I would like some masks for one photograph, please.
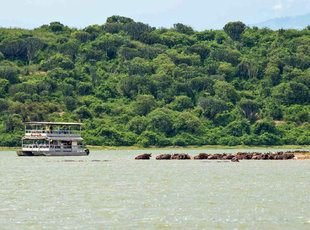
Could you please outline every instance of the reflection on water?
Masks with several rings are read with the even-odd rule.
[[[93,151],[89,157],[17,157],[14,152],[0,152],[0,229],[155,229],[290,229],[310,229],[310,161],[242,161],[238,163],[222,163],[203,161],[158,161],[154,160],[157,155],[164,153],[178,153],[185,152],[193,156],[201,152],[226,152],[233,153],[241,150],[173,150],[127,151]],[[134,161],[134,157],[140,154],[153,152],[152,161]]]

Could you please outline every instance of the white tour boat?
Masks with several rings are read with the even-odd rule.
[[[90,154],[88,149],[83,150],[83,139],[81,136],[81,129],[82,123],[75,123],[53,122],[25,122],[25,135],[22,139],[22,150],[17,152],[17,156],[85,156]]]

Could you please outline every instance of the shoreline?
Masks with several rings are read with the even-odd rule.
[[[84,146],[90,150],[167,150],[176,149],[185,150],[185,149],[189,150],[220,149],[267,149],[265,150],[272,149],[280,149],[278,150],[287,149],[306,150],[310,150],[310,145],[305,146],[299,145],[285,145],[277,146],[279,145],[273,146],[250,146],[246,145],[230,146],[214,145],[192,146],[164,146],[166,147],[151,146],[146,148],[137,146],[95,146],[88,145]],[[21,150],[21,147],[0,147],[0,151],[14,151]]]
[[[183,149],[193,150],[214,149],[280,149],[278,150],[285,149],[293,149],[302,150],[309,149],[310,151],[310,147],[309,145],[305,146],[299,145],[292,145],[272,146],[251,146],[245,145],[231,146],[213,145],[193,146],[164,146],[166,147],[151,146],[146,148],[137,146],[89,146],[91,145],[85,147],[89,149],[90,150],[163,150],[178,149],[182,150]]]
[[[213,150],[219,149],[220,150],[246,150],[265,149],[266,151],[275,150],[286,150],[291,151],[289,150],[294,150],[295,160],[310,160],[310,146],[291,145],[273,146],[246,146],[242,145],[238,146],[230,146],[210,145],[203,146],[175,146],[161,147],[153,146],[146,148],[135,146],[85,146],[91,151],[103,151],[124,150],[126,151],[133,150],[177,150]],[[22,149],[19,147],[0,147],[0,151],[17,151]]]

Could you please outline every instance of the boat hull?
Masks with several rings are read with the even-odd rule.
[[[55,151],[53,152],[52,150],[51,152],[49,151],[17,151],[17,155],[20,156],[87,156],[89,155],[89,151],[69,152]]]

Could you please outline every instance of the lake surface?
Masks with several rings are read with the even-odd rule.
[[[154,158],[161,153],[180,153],[185,152],[193,156],[201,152],[212,153],[234,153],[243,150],[134,150],[122,151],[91,151],[91,155],[87,157],[17,157],[15,152],[0,152],[0,229],[282,229],[310,229],[310,161],[242,161],[238,163],[210,161],[156,161]],[[143,153],[153,153],[153,159],[149,161],[134,161],[134,157]],[[248,149],[242,151],[252,151]]]

